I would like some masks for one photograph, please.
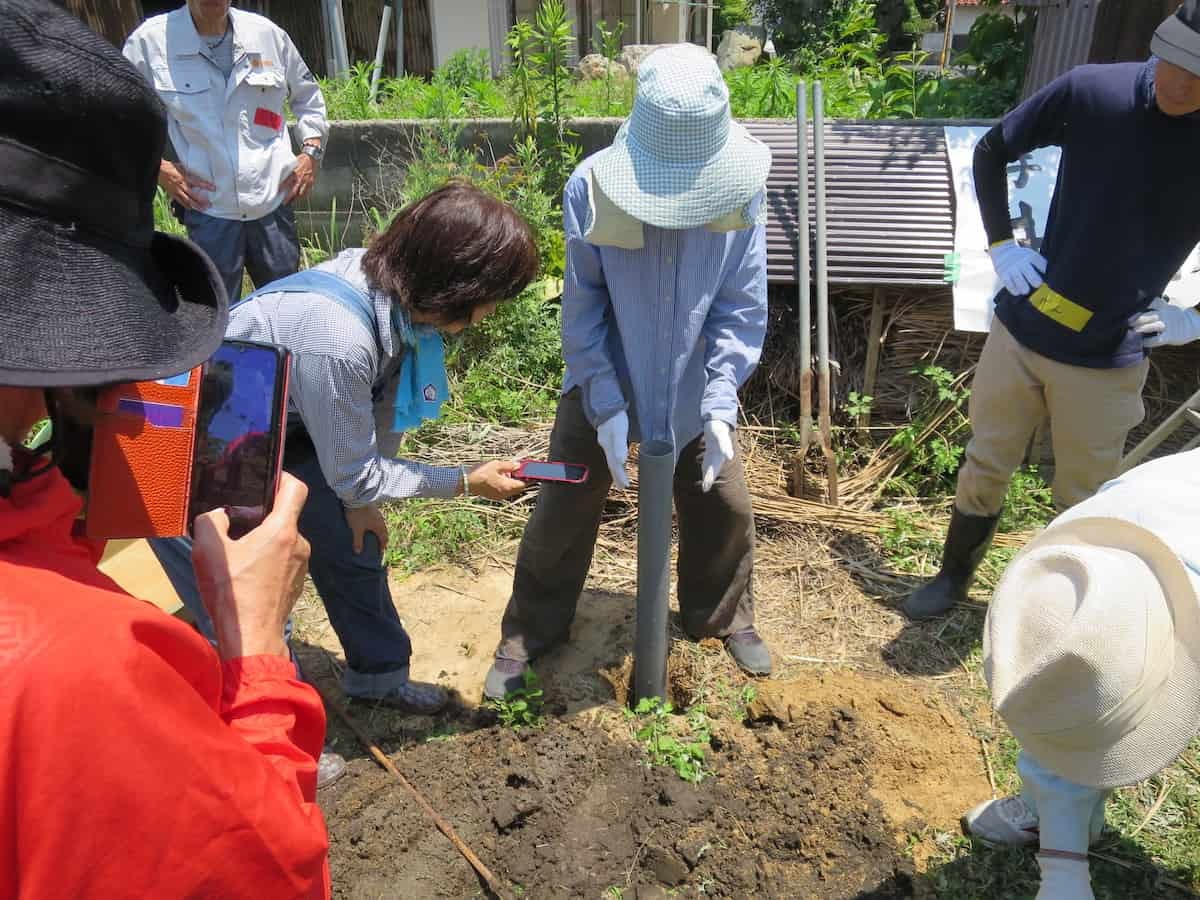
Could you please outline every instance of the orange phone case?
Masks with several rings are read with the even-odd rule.
[[[100,416],[94,432],[85,533],[91,538],[170,537],[186,535],[202,368],[198,367],[183,375],[158,381],[121,384],[103,392],[98,401]]]

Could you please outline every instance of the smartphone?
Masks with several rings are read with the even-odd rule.
[[[246,341],[225,341],[203,366],[196,418],[196,435],[187,520],[189,533],[196,517],[216,509],[225,509],[230,517],[230,536],[238,538],[258,525],[271,511],[282,467],[290,353],[286,349],[272,345]]]
[[[581,484],[587,481],[589,473],[588,467],[581,464],[532,460],[524,460],[512,477],[521,480],[543,482],[556,482],[572,484]]]
[[[97,398],[97,418],[92,434],[88,475],[86,534],[95,539],[172,537],[189,534],[196,515],[221,507],[230,509],[231,533],[239,536],[260,522],[272,507],[282,461],[290,356],[284,348],[242,341],[227,341],[208,362],[189,371],[158,380],[118,384],[101,390]]]

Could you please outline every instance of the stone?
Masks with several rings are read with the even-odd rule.
[[[628,78],[629,72],[624,65],[614,60],[610,60],[600,54],[593,53],[583,57],[578,64],[577,72],[581,80],[587,81],[596,80],[605,80],[607,74],[614,80],[622,81]]]
[[[643,867],[653,873],[660,883],[672,888],[682,883],[688,878],[689,868],[679,857],[662,847],[652,846],[647,848],[643,858]]]
[[[640,65],[648,56],[663,46],[669,46],[658,44],[630,44],[623,48],[618,61],[632,76],[636,76]]]
[[[762,54],[763,50],[762,40],[755,36],[736,30],[729,30],[724,33],[717,50],[717,59],[719,68],[724,71],[745,67],[753,66]]]

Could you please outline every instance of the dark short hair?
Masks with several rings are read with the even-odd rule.
[[[538,270],[538,253],[531,228],[514,208],[465,181],[452,181],[401,210],[387,229],[372,241],[361,263],[373,286],[388,293],[409,311],[431,316],[439,325],[470,320],[476,307],[516,297],[530,282]]]

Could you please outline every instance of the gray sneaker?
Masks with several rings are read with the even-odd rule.
[[[753,628],[748,628],[725,637],[725,647],[739,667],[749,675],[762,677],[769,676],[772,671],[772,660],[769,648]]]
[[[964,833],[991,843],[1013,846],[1026,846],[1039,841],[1038,819],[1019,795],[981,803],[966,813],[961,822]]]
[[[524,673],[529,664],[525,661],[496,657],[486,677],[483,693],[486,700],[502,700],[511,692],[524,687]]]
[[[351,697],[351,702],[388,707],[407,714],[420,715],[432,715],[438,713],[447,705],[449,698],[448,692],[438,685],[409,680],[380,697]]]
[[[345,759],[325,745],[318,761],[317,780],[317,788],[321,789],[329,786],[336,782],[345,774],[347,765]]]

